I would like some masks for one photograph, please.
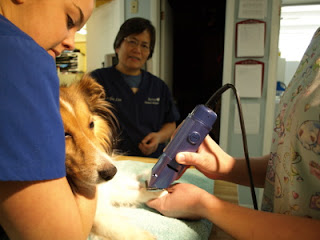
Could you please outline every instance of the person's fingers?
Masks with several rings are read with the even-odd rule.
[[[153,199],[151,200],[150,200],[147,202],[146,203],[147,206],[151,208],[158,209],[158,207],[160,204],[160,200],[158,199]]]
[[[164,199],[168,197],[168,195],[167,194],[159,198],[148,200],[150,201],[146,202],[147,206],[148,206],[155,209],[159,210],[161,205],[161,202],[163,202],[166,200]],[[168,194],[172,194],[175,190],[175,187],[179,185],[179,183],[175,183],[171,185],[165,190],[169,193]]]
[[[197,153],[187,152],[181,152],[176,155],[176,160],[179,164],[188,165],[196,165],[196,163],[200,160],[201,156]]]
[[[150,134],[146,136],[141,142],[145,144],[147,144],[150,140],[152,138],[152,134],[151,136]]]

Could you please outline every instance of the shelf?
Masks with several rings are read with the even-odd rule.
[[[96,0],[96,7],[98,7],[104,4],[113,1],[111,0]]]

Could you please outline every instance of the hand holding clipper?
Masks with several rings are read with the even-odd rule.
[[[217,117],[216,113],[209,108],[204,105],[197,105],[184,121],[174,137],[170,142],[163,153],[159,158],[158,162],[154,165],[149,182],[147,184],[147,188],[151,190],[154,189],[163,189],[169,187],[171,183],[177,179],[183,172],[187,167],[187,166],[177,163],[175,159],[177,153],[186,151],[191,152],[196,152],[198,148],[204,139],[211,130],[214,123]]]

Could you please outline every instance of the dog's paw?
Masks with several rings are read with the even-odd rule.
[[[140,188],[146,188],[147,186],[147,181],[150,180],[151,174],[151,170],[147,170],[147,171],[142,172],[144,173],[139,174],[136,176],[136,180],[139,182],[140,186]]]
[[[167,190],[163,189],[164,190],[158,189],[160,190],[148,190],[147,187],[147,180],[149,180],[151,175],[151,171],[147,171],[143,173],[138,175],[137,176],[137,180],[140,184],[139,193],[137,200],[140,203],[145,203],[150,200],[152,199],[159,198],[167,194],[168,193]]]
[[[149,202],[148,201],[153,199],[162,197],[169,193],[165,189],[161,190],[151,190],[151,191],[144,187],[142,187],[141,189],[140,187],[138,198],[138,202],[143,203]]]

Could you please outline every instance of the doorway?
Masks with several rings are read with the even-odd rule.
[[[279,34],[279,50],[278,73],[278,79],[276,80],[283,82],[288,86],[303,56],[303,55],[309,44],[313,35],[319,26],[320,16],[320,4],[310,4],[308,5],[285,5],[281,7],[280,33]]]
[[[190,0],[167,0],[172,9],[173,31],[173,77],[172,90],[176,103],[181,115],[180,122],[186,118],[196,105],[201,104],[205,104],[214,92],[222,86],[225,22],[226,0],[217,1],[207,0],[192,1]],[[219,144],[220,120],[220,102],[212,109],[217,113],[218,118],[210,134],[215,141]]]

